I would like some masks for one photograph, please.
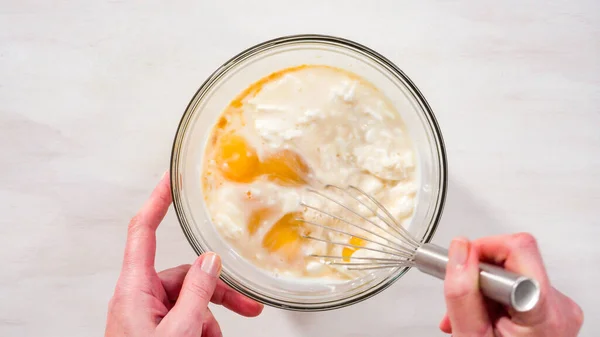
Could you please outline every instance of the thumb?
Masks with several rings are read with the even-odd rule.
[[[166,330],[166,335],[181,336],[198,336],[201,334],[203,325],[209,302],[215,290],[221,269],[221,261],[219,256],[214,253],[209,252],[199,256],[190,268],[184,280],[177,302],[159,326],[160,330]]]

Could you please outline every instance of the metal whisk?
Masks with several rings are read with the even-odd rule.
[[[371,218],[362,215],[356,207],[351,207],[347,204],[318,190],[310,189],[313,193],[329,202],[335,203],[355,219],[351,221],[346,217],[326,211],[303,202],[303,206],[324,215],[334,221],[343,222],[359,230],[355,233],[351,233],[332,226],[304,219],[297,219],[313,226],[319,227],[325,230],[356,238],[372,244],[370,248],[345,242],[339,242],[306,234],[305,238],[353,249],[363,249],[379,253],[383,257],[350,257],[326,255],[311,255],[329,265],[338,265],[354,270],[384,269],[402,267],[415,267],[425,273],[443,280],[445,276],[448,259],[448,252],[445,248],[429,243],[421,243],[404,228],[381,203],[357,187],[351,186],[344,188],[327,184],[326,189],[338,191],[356,201],[358,207],[364,207],[372,214]],[[510,307],[519,312],[525,312],[531,310],[538,303],[540,292],[539,285],[536,280],[510,272],[497,266],[484,263],[479,263],[480,271],[479,284],[481,292],[488,298]],[[356,224],[362,220],[363,225]],[[371,234],[371,238],[367,237],[367,233]]]

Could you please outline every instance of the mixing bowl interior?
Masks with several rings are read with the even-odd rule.
[[[219,68],[201,87],[191,101],[179,125],[172,152],[171,173],[174,205],[183,230],[194,250],[199,254],[206,251],[214,251],[222,257],[223,266],[222,279],[235,289],[261,302],[282,308],[298,310],[321,310],[341,307],[369,297],[384,289],[406,272],[406,267],[376,271],[362,278],[344,282],[313,280],[302,281],[288,280],[259,270],[239,255],[221,237],[214,226],[205,206],[201,180],[204,149],[212,128],[223,110],[235,96],[257,80],[283,68],[307,64],[327,65],[345,69],[362,77],[373,84],[387,96],[403,119],[417,155],[420,184],[415,212],[408,230],[416,237],[423,241],[429,241],[436,227],[444,202],[446,187],[446,163],[442,139],[435,119],[424,98],[408,78],[389,61],[367,48],[347,40],[323,36],[293,36],[266,42],[243,52]]]

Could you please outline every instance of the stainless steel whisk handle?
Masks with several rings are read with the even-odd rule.
[[[479,263],[480,273],[479,283],[481,292],[488,298],[510,307],[519,312],[525,312],[530,310],[536,306],[540,296],[540,292],[539,283],[534,279],[523,276],[506,270],[497,266],[484,263]],[[414,259],[415,265],[420,271],[443,280],[445,277],[447,264],[449,260],[448,255],[448,250],[442,247],[432,244],[423,244],[416,252]]]

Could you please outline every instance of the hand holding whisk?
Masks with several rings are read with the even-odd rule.
[[[402,226],[381,203],[357,187],[350,186],[346,189],[327,184],[326,189],[336,191],[356,202],[356,207],[352,207],[348,204],[321,191],[309,190],[327,202],[331,202],[355,219],[350,221],[347,217],[326,211],[318,207],[304,203],[302,205],[327,217],[331,221],[319,223],[305,219],[298,220],[334,233],[355,237],[370,244],[369,248],[346,242],[341,242],[326,238],[306,235],[305,238],[319,241],[332,245],[337,245],[354,249],[362,249],[377,253],[377,257],[349,257],[330,255],[310,255],[330,265],[340,265],[352,270],[369,270],[405,267],[415,267],[425,273],[441,279],[445,278],[449,252],[444,248],[430,243],[421,243]],[[534,279],[513,273],[495,265],[480,263],[479,288],[485,296],[495,301],[512,308],[518,312],[525,312],[533,309],[539,300],[540,290],[538,282]],[[358,231],[352,232],[327,223],[332,221],[343,223]],[[371,216],[366,216],[359,209],[366,209]]]

